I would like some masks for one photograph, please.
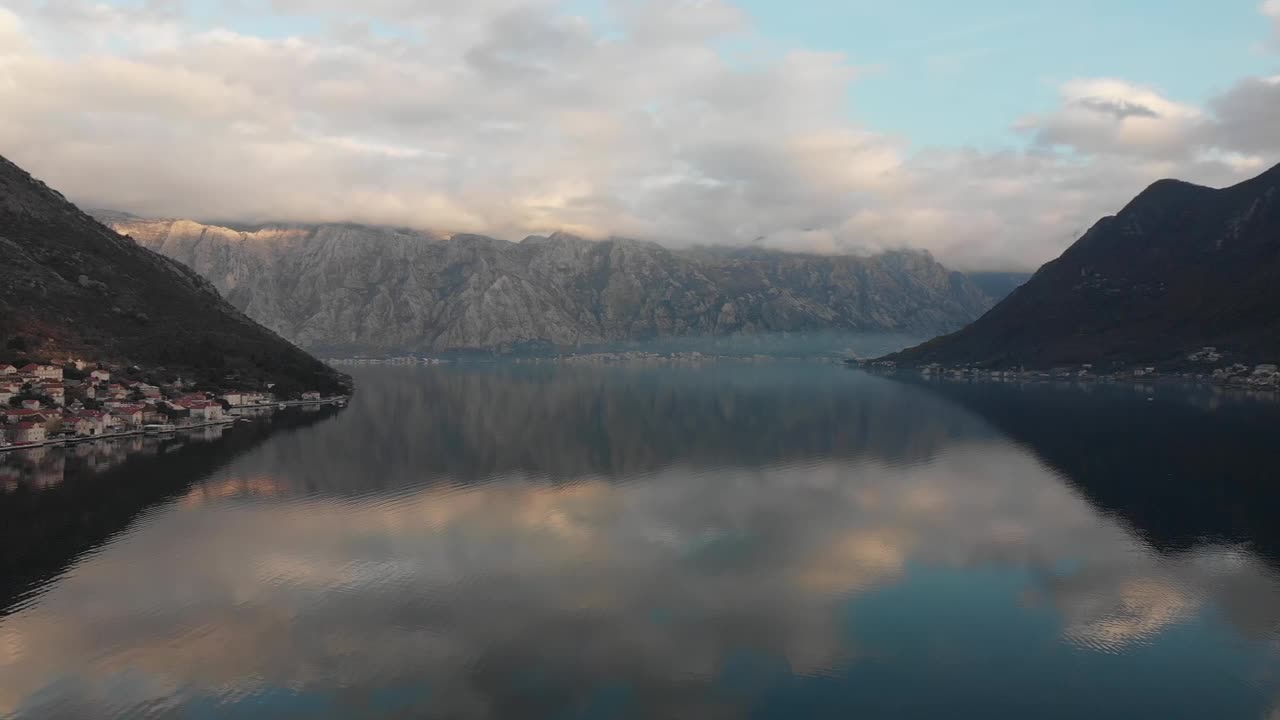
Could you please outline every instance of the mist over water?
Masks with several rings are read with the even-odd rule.
[[[1161,389],[1152,399],[1131,389],[910,385],[827,365],[778,364],[643,368],[482,365],[356,368],[359,392],[347,410],[217,448],[218,454],[171,452],[161,474],[177,483],[103,537],[30,575],[37,586],[0,614],[0,717],[239,718],[1055,717],[1268,718],[1280,707],[1280,567],[1271,482],[1279,407],[1261,400]],[[28,473],[0,497],[0,509],[89,481],[35,484]],[[54,509],[71,514],[80,495],[69,493]],[[126,487],[130,478],[103,472],[96,478]]]

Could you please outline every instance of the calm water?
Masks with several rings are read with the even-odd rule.
[[[371,368],[358,372],[359,395],[346,411],[284,415],[202,438],[0,459],[0,718],[742,718],[1280,718],[1280,409],[1273,400],[1173,389],[912,385],[827,366],[719,366],[702,369],[620,369],[474,366],[449,368]]]

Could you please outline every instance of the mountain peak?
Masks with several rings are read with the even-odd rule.
[[[1122,209],[1118,216],[1124,216],[1133,212],[1151,209],[1164,209],[1176,204],[1194,202],[1202,196],[1219,192],[1215,189],[1176,179],[1165,178],[1154,182],[1141,192]]]
[[[1280,307],[1280,200],[1275,192],[1280,166],[1235,187],[1217,190],[1174,180],[1161,180],[1145,190],[1116,216],[1102,220],[1056,260],[1046,265],[1023,287],[964,330],[889,357],[905,366],[933,363],[1039,367],[1087,363],[1157,363],[1179,359],[1204,346],[1214,346],[1241,359],[1272,363],[1280,358],[1280,330],[1275,309]]]

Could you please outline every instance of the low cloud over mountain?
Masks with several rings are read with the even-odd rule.
[[[1135,82],[1101,78],[1062,78],[1059,106],[1007,118],[1018,131],[1005,147],[977,148],[933,144],[868,126],[849,95],[869,73],[882,72],[840,52],[797,48],[762,33],[747,12],[724,0],[619,2],[589,12],[550,0],[488,0],[466,3],[382,0],[353,7],[327,0],[287,0],[186,7],[180,3],[0,2],[0,148],[83,204],[155,215],[224,220],[354,221],[513,237],[562,229],[588,236],[628,235],[675,245],[753,243],[822,253],[922,247],[955,268],[1028,269],[1056,255],[1093,222],[1158,177],[1175,176],[1216,187],[1244,179],[1280,157],[1276,133],[1280,86],[1276,78],[1247,77],[1200,106]],[[944,116],[953,110],[939,105],[919,111]],[[1262,10],[1276,17],[1274,0]]]

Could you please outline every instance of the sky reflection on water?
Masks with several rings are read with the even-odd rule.
[[[333,419],[269,438],[217,469],[191,467],[200,480],[52,580],[36,600],[0,621],[0,717],[846,717],[854,713],[875,717],[1268,717],[1280,694],[1280,577],[1245,521],[1201,542],[1164,544],[1114,507],[1099,506],[1093,486],[1126,482],[1134,467],[1097,468],[1086,478],[1049,466],[1030,441],[997,429],[1007,413],[982,407],[1019,401],[1005,389],[972,390],[964,398],[824,366],[620,370],[495,367],[366,370],[354,405]],[[1082,406],[1088,413],[1122,415],[1143,400],[1103,393]],[[1207,410],[1179,399],[1185,423],[1228,423],[1232,407]],[[1052,412],[1056,396],[1022,396],[1021,413]],[[1202,482],[1200,477],[1169,477],[1165,483]]]

